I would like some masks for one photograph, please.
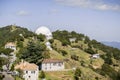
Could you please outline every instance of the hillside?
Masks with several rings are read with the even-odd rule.
[[[25,38],[31,37],[35,34],[32,32],[27,30],[27,28],[21,28],[20,26],[12,25],[8,25],[8,26],[0,28],[0,37],[1,41],[0,42],[0,46],[2,46],[6,44],[8,42],[21,41],[23,40],[23,36]]]
[[[15,63],[15,64],[19,62],[20,62],[21,59],[23,59],[29,62],[34,63],[38,65],[40,65],[43,59],[60,59],[64,60],[65,64],[65,71],[47,72],[45,72],[46,78],[48,80],[79,80],[76,78],[79,78],[81,80],[119,80],[120,78],[120,50],[112,47],[107,46],[95,40],[92,40],[87,36],[83,34],[74,32],[75,31],[70,32],[63,30],[65,31],[60,31],[58,30],[52,33],[53,35],[53,39],[50,40],[51,45],[53,50],[52,51],[47,49],[45,45],[46,40],[44,35],[37,35],[30,31],[29,31],[25,28],[13,25],[11,25],[1,28],[0,29],[0,37],[1,41],[0,42],[0,46],[3,48],[6,43],[9,42],[15,42],[17,45],[17,53],[16,51],[17,59]],[[100,56],[97,58],[92,58],[91,56],[95,54],[99,54]],[[80,73],[75,71],[78,69],[79,72],[80,70]],[[1,56],[0,59],[2,62]]]

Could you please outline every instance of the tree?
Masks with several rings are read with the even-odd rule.
[[[54,39],[50,39],[49,42],[52,44],[54,41]]]
[[[23,76],[24,72],[20,69],[15,70],[19,72],[19,76],[22,80],[23,78]]]
[[[67,51],[63,50],[60,50],[60,51],[62,54],[64,56],[68,54]]]
[[[2,69],[3,64],[4,65],[8,65],[9,63],[9,59],[8,58],[0,57],[0,68]]]
[[[103,64],[102,67],[102,71],[106,72],[104,73],[106,74],[113,80],[118,80],[120,80],[116,78],[118,78],[117,70],[116,72],[111,66],[107,64]]]
[[[88,36],[85,36],[84,44],[85,43],[91,42],[90,41],[90,40]]]
[[[79,56],[76,56],[74,53],[72,56],[71,54],[71,59],[78,61],[79,60]]]
[[[62,39],[62,45],[65,46],[69,45],[71,43],[69,41],[64,39],[63,41]]]
[[[39,76],[39,78],[44,79],[45,78],[45,74],[42,70]]]
[[[84,50],[86,52],[90,54],[95,54],[95,52],[90,48],[88,48]]]
[[[37,39],[43,42],[45,39],[45,35],[41,34],[39,34],[38,36],[37,34]]]
[[[24,60],[32,63],[39,64],[41,63],[41,59],[45,58],[43,56],[43,54],[46,49],[46,47],[43,43],[30,41],[27,46],[27,47],[24,48],[20,50],[17,56],[21,59],[25,59]]]
[[[17,43],[17,47],[23,48],[23,42],[22,41],[18,41]]]
[[[13,50],[9,48],[5,48],[7,49],[2,49],[1,53],[5,54],[6,55],[10,55],[10,53],[14,51],[15,50]]]
[[[5,76],[1,74],[0,75],[0,80],[4,80],[3,79]]]
[[[118,80],[120,79],[120,70],[118,70],[118,78],[117,76]]]
[[[74,74],[74,78],[75,80],[79,80],[79,79],[81,76],[81,70],[78,68],[77,67]]]
[[[50,58],[50,54],[49,51],[44,51],[43,54],[43,58],[46,59]]]

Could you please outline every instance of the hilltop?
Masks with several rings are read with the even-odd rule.
[[[91,40],[88,36],[85,35],[80,33],[76,33],[75,31],[69,32],[65,30],[61,31],[57,30],[57,31],[52,32],[53,36],[53,39],[49,40],[50,43],[53,50],[48,50],[45,45],[45,44],[47,41],[44,35],[37,35],[34,33],[25,28],[19,27],[21,26],[9,25],[0,29],[0,40],[1,38],[0,44],[1,50],[0,48],[0,52],[4,46],[7,42],[15,42],[17,46],[17,51],[14,53],[17,55],[17,59],[15,63],[14,64],[18,63],[22,59],[26,60],[26,61],[40,65],[42,60],[45,59],[60,59],[64,60],[65,64],[65,69],[68,69],[68,71],[47,72],[45,72],[46,78],[48,80],[73,80],[74,78],[74,76],[80,77],[81,80],[119,80],[120,78],[120,51],[119,49],[108,46],[105,45],[95,40]],[[77,69],[75,68],[79,68],[80,72],[80,75],[76,75],[76,71],[73,69]],[[97,54],[101,55],[97,58],[94,58],[91,56],[96,54]],[[1,59],[0,59],[1,61],[3,60]]]

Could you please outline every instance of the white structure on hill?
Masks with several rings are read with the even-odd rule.
[[[70,43],[71,42],[75,42],[76,40],[76,38],[69,38]]]
[[[39,69],[37,65],[32,63],[24,62],[22,61],[21,63],[15,66],[15,69],[19,69],[23,71],[24,75],[23,73],[23,78],[26,80],[38,80],[39,73]]]
[[[100,55],[98,54],[93,54],[91,57],[95,59],[100,58]]]
[[[47,48],[47,49],[52,50],[51,45],[51,43],[50,42],[46,42],[46,44],[45,44]]]
[[[15,51],[16,50],[16,46],[15,43],[11,42],[7,43],[5,46],[5,48],[9,48],[14,50]]]
[[[52,33],[47,27],[43,26],[39,27],[35,32],[37,35],[41,34],[45,35],[47,40],[52,39]]]
[[[43,60],[41,67],[42,70],[45,71],[59,71],[64,70],[64,64],[63,60],[53,59],[47,59]]]

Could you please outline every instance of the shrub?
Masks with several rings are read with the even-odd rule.
[[[54,39],[50,39],[49,42],[52,44],[54,41]]]
[[[45,74],[42,70],[39,76],[39,78],[44,79],[45,78]]]
[[[76,80],[80,80],[79,79],[81,76],[81,71],[78,67],[75,71],[74,75],[74,79]]]
[[[64,56],[68,54],[65,50],[60,50],[60,51],[62,54]]]
[[[95,54],[95,52],[90,48],[86,49],[84,51],[90,54]]]
[[[71,59],[72,59],[76,61],[80,60],[79,59],[79,56],[73,55],[71,55]]]

